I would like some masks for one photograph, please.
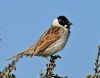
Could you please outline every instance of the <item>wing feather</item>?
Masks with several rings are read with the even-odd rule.
[[[47,48],[48,47],[60,38],[59,32],[60,28],[61,27],[51,27],[50,29],[43,34],[37,42],[34,50],[35,54],[36,55]]]

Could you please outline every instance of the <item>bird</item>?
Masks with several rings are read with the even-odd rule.
[[[21,57],[26,55],[27,56],[33,57],[34,56],[41,56],[46,58],[53,55],[62,50],[65,46],[67,42],[71,32],[70,30],[70,26],[73,24],[68,20],[69,19],[62,15],[57,17],[56,17],[52,22],[50,26],[42,35],[33,45],[25,50],[23,50],[23,51],[8,59],[9,60],[16,58],[17,59],[21,58]]]

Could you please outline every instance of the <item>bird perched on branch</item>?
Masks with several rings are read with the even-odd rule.
[[[70,23],[69,20],[64,16],[58,16],[57,18],[52,21],[51,25],[48,30],[44,32],[42,36],[29,48],[23,51],[9,59],[9,60],[11,59],[15,59],[13,58],[17,59],[21,58],[21,57],[26,55],[27,56],[31,56],[29,57],[36,56],[41,56],[47,58],[49,56],[51,56],[63,49],[67,42],[70,34],[70,25],[72,25],[71,21]]]

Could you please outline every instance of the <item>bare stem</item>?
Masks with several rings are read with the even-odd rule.
[[[51,56],[49,64],[46,64],[46,72],[43,76],[43,73],[41,78],[67,78],[67,75],[66,77],[62,77],[57,74],[55,74],[53,73],[54,69],[56,66],[55,60],[57,60],[57,58],[62,58],[60,56],[56,55],[55,56]]]
[[[100,46],[98,44],[98,52],[97,56],[95,60],[95,65],[94,69],[95,71],[94,75],[97,76],[98,76],[98,75],[100,72],[99,68],[100,66],[99,62],[100,52]]]

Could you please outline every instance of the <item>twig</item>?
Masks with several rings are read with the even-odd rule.
[[[100,46],[98,46],[98,52],[97,56],[95,60],[95,64],[94,71],[95,71],[94,76],[98,76],[100,72],[99,68],[100,66],[99,62],[100,52]]]
[[[95,64],[94,62],[95,66],[93,69],[94,69],[94,74],[87,75],[86,78],[100,78],[100,68],[99,70],[100,66],[99,60],[100,58],[100,45],[98,45],[98,52],[97,56],[95,60]]]
[[[55,74],[53,73],[54,69],[56,66],[55,60],[57,60],[57,58],[62,58],[58,55],[54,55],[56,56],[51,56],[50,61],[50,63],[48,64],[46,64],[46,72],[43,76],[43,73],[39,75],[43,77],[39,77],[42,78],[67,78],[67,75],[66,77],[62,77],[57,74]]]
[[[6,66],[5,67],[3,70],[3,71],[0,72],[0,78],[15,78],[17,77],[13,74],[12,73],[13,70],[16,70],[16,62],[19,60],[15,59],[17,60],[14,60],[10,63],[12,64],[9,64]]]

